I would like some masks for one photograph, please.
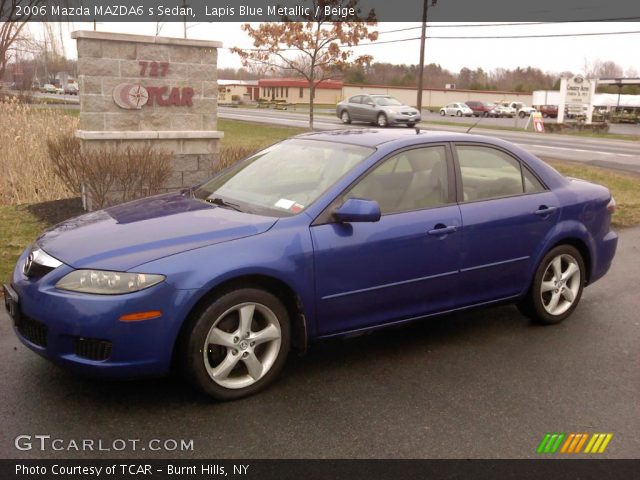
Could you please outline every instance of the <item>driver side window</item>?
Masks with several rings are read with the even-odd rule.
[[[358,198],[374,200],[379,204],[382,214],[388,214],[429,208],[447,204],[449,196],[446,151],[444,146],[435,146],[412,149],[402,152],[386,160],[363,178],[344,196],[343,200],[350,198]]]

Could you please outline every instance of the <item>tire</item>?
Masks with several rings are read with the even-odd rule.
[[[381,128],[385,128],[388,127],[388,120],[385,114],[383,113],[379,113],[377,117],[377,123],[376,121],[377,126]]]
[[[521,312],[536,322],[548,325],[560,323],[572,314],[579,302],[584,288],[586,276],[586,271],[583,258],[577,249],[569,245],[561,245],[552,249],[545,255],[537,269],[532,283],[526,296],[518,305]],[[561,273],[559,284],[557,278],[557,271]]]
[[[349,113],[347,110],[343,110],[341,113],[341,119],[343,124],[351,124],[352,121]]]
[[[525,112],[521,111],[520,113],[519,111],[519,117],[522,119],[524,119],[526,115]]]
[[[184,336],[185,344],[181,352],[185,372],[190,380],[205,393],[218,400],[234,400],[254,394],[263,389],[273,382],[283,367],[290,347],[290,322],[286,308],[279,299],[267,291],[255,288],[243,288],[226,292],[217,297],[197,316]]]
[[[456,114],[457,117],[461,117],[462,115],[462,113],[459,109],[456,113]]]
[[[543,118],[547,118],[550,116],[545,112],[543,112],[542,115]]]
[[[446,114],[445,110],[440,110],[440,112],[439,112],[441,116],[445,116]]]
[[[489,112],[483,112],[482,116],[484,117],[488,117],[490,116]]]
[[[416,124],[414,123],[409,123],[406,125],[410,128],[414,128]]]

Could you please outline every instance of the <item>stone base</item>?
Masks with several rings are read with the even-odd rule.
[[[152,131],[119,132],[115,131],[89,131],[77,130],[76,135],[81,141],[81,147],[83,151],[88,151],[106,148],[125,148],[129,146],[138,147],[152,145],[154,149],[162,150],[174,153],[171,161],[173,173],[163,187],[154,193],[164,193],[177,190],[197,184],[212,176],[215,167],[218,161],[219,142],[223,135],[223,132],[213,131],[174,132]],[[106,206],[114,205],[122,202],[123,191],[116,186],[108,192]],[[93,211],[96,207],[87,190],[83,189],[83,204],[86,211]],[[149,194],[148,190],[135,193],[138,198]]]

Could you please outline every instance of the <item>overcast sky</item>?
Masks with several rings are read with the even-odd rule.
[[[622,66],[628,72],[640,74],[640,33],[624,35],[512,39],[427,39],[426,62],[439,64],[455,73],[464,67],[492,70],[499,67],[510,68],[532,66],[547,72],[571,71],[575,73],[583,72],[585,61],[610,60]],[[444,23],[434,23],[427,31],[427,36],[495,36],[640,31],[640,23],[628,22],[601,22],[597,23],[567,23],[524,25],[472,27],[460,22],[454,27]],[[241,29],[241,23],[188,23],[188,37],[193,38],[223,41],[224,47],[251,47],[251,40]],[[419,59],[419,39],[397,43],[360,46],[354,50],[359,54],[373,54],[374,61],[401,64],[417,63]],[[97,30],[102,31],[155,35],[156,22],[141,23],[97,23]],[[382,33],[387,31],[410,27],[419,27],[420,23],[395,23],[383,22],[378,25],[379,41],[419,37],[420,29],[391,33]],[[239,58],[223,48],[219,53],[218,67],[240,67]],[[183,37],[183,23],[164,23],[160,34],[164,36]],[[93,30],[93,23],[76,23],[63,28],[70,30]],[[75,42],[69,38],[66,46],[67,56],[76,57]],[[36,35],[39,29],[37,24],[30,24],[31,28]]]

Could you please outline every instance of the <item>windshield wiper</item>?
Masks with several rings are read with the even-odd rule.
[[[225,200],[220,197],[216,197],[212,198],[206,198],[207,203],[211,203],[221,207],[231,209],[236,211],[241,212],[243,211],[239,205]]]

